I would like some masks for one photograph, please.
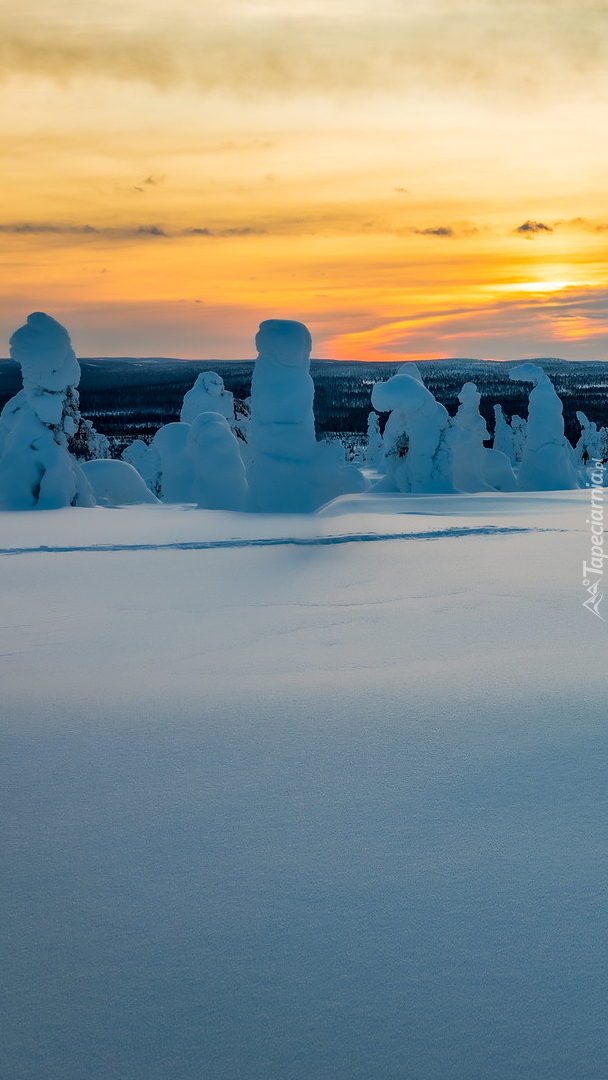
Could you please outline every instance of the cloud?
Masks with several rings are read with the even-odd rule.
[[[539,234],[553,232],[553,228],[543,223],[530,220],[528,220],[514,230],[514,233],[521,235],[528,239],[533,239]]]
[[[98,238],[122,240],[126,238],[147,237],[165,237],[169,236],[159,226],[153,225],[146,226],[108,227],[94,227],[88,224],[83,226],[64,223],[38,222],[18,222],[16,223],[0,223],[0,234],[29,235],[81,236],[93,239]]]
[[[372,317],[365,320],[367,328],[330,336],[326,345],[328,354],[344,359],[395,360],[406,358],[428,358],[444,356],[497,357],[507,360],[525,356],[558,356],[597,359],[606,355],[605,325],[608,318],[608,291],[602,288],[568,287],[548,297],[518,296],[465,307],[448,305],[438,310],[419,311],[409,316],[387,321]]]
[[[131,192],[135,191],[143,194],[151,187],[155,187],[163,183],[166,178],[165,176],[155,177],[153,174],[135,184],[133,184],[128,187],[119,187],[118,190],[122,192]]]
[[[78,226],[64,224],[38,223],[22,222],[24,223],[0,223],[0,233],[21,235],[34,234],[66,234],[95,235],[99,233],[99,230],[90,225]]]
[[[454,231],[451,227],[441,226],[439,227],[422,229],[415,229],[413,230],[416,234],[426,236],[431,236],[443,238],[452,238],[456,235]]]
[[[567,228],[579,231],[585,231],[598,233],[602,233],[608,231],[608,223],[595,221],[582,217],[578,217],[570,219],[554,221],[554,228]]]
[[[141,193],[145,192],[146,187],[153,186],[157,186],[162,183],[167,178],[163,176],[157,177],[150,175],[137,185],[133,185],[131,189]]]
[[[157,226],[153,225],[151,226],[143,227],[139,227],[136,231],[136,235],[147,235],[157,237],[167,237],[167,233]]]
[[[205,227],[201,229],[197,227],[185,230],[181,235],[186,236],[199,236],[223,238],[268,235],[268,229],[249,226],[238,226],[225,228],[213,229]]]
[[[555,309],[557,318],[574,318],[603,323],[604,327],[608,322],[608,289],[603,288],[570,286],[545,298],[543,302],[549,308]]]
[[[490,230],[485,226],[479,227],[466,220],[444,225],[428,227],[404,226],[394,214],[394,203],[387,201],[378,203],[354,202],[329,203],[298,214],[267,213],[255,224],[230,225],[224,222],[190,227],[177,234],[186,237],[198,237],[221,238],[256,236],[362,236],[366,235],[395,236],[401,239],[418,235],[425,237],[456,240],[471,237]]]
[[[258,223],[229,224],[223,221],[213,224],[171,229],[158,224],[111,226],[74,225],[60,222],[32,222],[0,223],[0,234],[76,236],[122,241],[130,239],[161,238],[167,240],[186,238],[233,239],[270,236],[361,236],[366,235],[395,236],[402,239],[416,235],[441,239],[461,239],[478,234],[481,230],[469,222],[421,228],[396,224],[388,217],[379,216],[365,220],[375,208],[365,204],[341,204],[327,206],[314,213],[295,215],[268,215]]]
[[[417,235],[440,238],[455,239],[472,236],[478,234],[480,230],[470,222],[466,221],[453,225],[445,225],[433,227],[419,228],[411,228],[401,231],[412,233]]]
[[[492,86],[524,98],[547,89],[564,88],[574,79],[583,87],[594,73],[602,77],[608,58],[607,12],[604,0],[425,0],[421,2],[374,4],[371,0],[352,7],[340,4],[290,8],[285,4],[223,6],[217,15],[210,4],[146,5],[132,1],[118,5],[85,0],[41,5],[32,0],[4,0],[0,39],[0,73],[52,78],[63,84],[71,78],[97,77],[144,82],[162,89],[190,83],[203,91],[224,90],[238,95],[397,91],[420,87],[477,90]]]
[[[223,237],[234,237],[254,235],[267,235],[267,229],[246,226],[244,227],[234,227],[216,231],[215,235]]]
[[[249,225],[222,227],[218,228],[196,227],[171,233],[157,225],[138,225],[119,227],[94,227],[90,225],[72,225],[65,223],[37,222],[19,222],[15,223],[0,223],[0,234],[27,235],[44,235],[73,237],[78,236],[119,241],[149,237],[168,239],[183,237],[237,238],[242,237],[268,235],[268,229]]]

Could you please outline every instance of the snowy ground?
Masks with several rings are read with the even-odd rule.
[[[583,608],[582,561],[589,554],[586,491],[537,495],[344,498],[318,516],[289,518],[215,513],[173,506],[0,515],[1,620],[0,667],[4,721],[4,882],[0,920],[8,941],[2,979],[8,1012],[0,1076],[13,1080],[604,1080],[608,1055],[605,1015],[608,833],[606,697],[608,625]]]

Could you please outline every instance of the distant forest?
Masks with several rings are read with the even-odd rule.
[[[106,358],[81,360],[82,377],[79,388],[82,414],[92,421],[97,430],[110,436],[114,454],[137,437],[148,442],[161,425],[178,420],[184,395],[201,371],[214,370],[221,375],[228,390],[242,401],[249,396],[253,361],[186,361],[167,358]],[[315,385],[315,416],[318,435],[365,433],[370,409],[373,383],[386,380],[397,371],[399,364],[325,361],[312,361],[311,372]],[[516,413],[526,418],[530,385],[510,381],[508,373],[519,361],[504,362],[452,359],[423,362],[420,366],[426,385],[452,416],[458,408],[458,393],[466,381],[474,381],[482,395],[481,410],[492,433],[494,425],[493,405],[499,402],[508,418]],[[575,444],[581,432],[575,413],[580,410],[599,426],[608,425],[608,362],[574,362],[552,359],[535,360],[550,376],[563,403],[567,438]],[[15,362],[0,360],[0,409],[21,387],[20,368]]]

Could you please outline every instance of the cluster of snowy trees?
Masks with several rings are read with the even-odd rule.
[[[310,374],[311,336],[302,323],[286,320],[263,321],[256,337],[258,353],[252,381],[249,416],[235,416],[234,399],[216,372],[203,372],[185,396],[179,421],[161,426],[149,446],[139,439],[126,448],[120,460],[110,459],[107,442],[80,414],[77,388],[81,373],[66,330],[48,315],[36,311],[11,338],[11,356],[22,365],[23,388],[0,413],[0,508],[15,510],[167,501],[195,503],[201,508],[276,513],[313,511],[340,494],[370,491],[424,494],[465,492],[568,489],[580,487],[583,465],[608,454],[608,433],[578,414],[582,434],[575,449],[565,437],[561,402],[544,370],[530,362],[511,369],[510,378],[532,384],[527,421],[515,415],[509,424],[498,404],[493,448],[485,447],[490,435],[479,409],[480,395],[474,383],[465,383],[459,395],[460,407],[453,418],[426,387],[416,364],[403,364],[395,376],[373,386],[366,458],[361,468],[347,461],[342,445],[316,440],[313,411],[314,386]],[[388,414],[382,436],[378,414]]]
[[[460,407],[453,418],[424,385],[418,368],[413,364],[404,364],[388,382],[375,384],[372,394],[372,403],[377,412],[389,412],[381,449],[378,445],[377,426],[370,417],[370,442],[374,463],[384,466],[384,476],[375,484],[375,490],[423,493],[573,489],[579,487],[575,452],[565,437],[561,402],[550,380],[541,368],[533,364],[522,364],[510,372],[512,379],[532,383],[527,422],[516,416],[509,425],[500,407],[496,405],[496,428],[493,448],[486,448],[489,432],[479,410],[480,396],[474,383],[466,382],[459,395]]]
[[[458,492],[574,489],[586,483],[585,467],[594,459],[608,458],[608,427],[599,429],[581,412],[577,413],[582,435],[574,448],[565,437],[562,404],[549,378],[540,366],[530,363],[520,364],[509,371],[511,380],[532,384],[528,405],[528,420],[514,414],[508,422],[499,403],[494,406],[495,425],[492,449],[484,446],[491,438],[479,409],[480,395],[474,383],[465,383],[458,396],[460,407],[453,418],[426,388],[416,364],[407,363],[388,382],[376,384],[372,392],[372,402],[376,411],[369,414],[367,464],[385,473],[374,486],[374,490],[424,493],[454,491]],[[383,437],[380,432],[378,415],[389,411]],[[412,378],[419,383],[418,389],[411,385]]]

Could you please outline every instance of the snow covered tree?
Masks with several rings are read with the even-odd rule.
[[[458,411],[450,421],[446,436],[451,453],[452,478],[457,489],[464,492],[469,492],[494,490],[485,477],[485,453],[484,440],[488,439],[489,435],[485,421],[479,411],[480,395],[475,384],[467,381],[458,395],[460,404]]]
[[[252,379],[248,477],[251,510],[265,512],[310,512],[339,495],[363,490],[367,484],[356,466],[345,463],[343,447],[316,441],[313,407],[314,386],[309,373],[311,344],[310,332],[302,323],[288,320],[266,320],[260,326],[256,339],[258,354]]]
[[[135,468],[143,479],[150,491],[156,495],[160,495],[161,485],[161,461],[159,452],[153,445],[148,446],[142,439],[136,439],[123,450],[121,458]]]
[[[511,418],[511,426],[513,442],[513,452],[516,465],[522,461],[524,453],[527,434],[527,421],[515,413]]]
[[[162,426],[154,437],[150,449],[158,454],[160,462],[159,486],[162,500],[170,503],[193,502],[194,465],[188,448],[189,424],[181,422],[175,422]]]
[[[445,437],[449,421],[447,410],[439,403],[421,381],[410,374],[398,373],[386,382],[375,384],[372,393],[372,403],[377,412],[391,412],[384,430],[384,463],[387,473],[373,488],[377,491],[397,491],[417,493],[450,493],[455,491],[451,476],[450,453]]]
[[[493,442],[493,448],[507,456],[512,465],[516,465],[516,460],[514,448],[513,433],[512,429],[505,416],[501,404],[494,405],[495,428]]]
[[[576,415],[581,428],[581,434],[575,448],[575,457],[577,465],[587,466],[593,459],[597,459],[601,457],[600,451],[601,433],[594,422],[590,422],[583,412],[577,411]]]
[[[95,429],[93,423],[79,414],[79,406],[78,391],[73,388],[70,395],[72,399],[73,417],[76,429],[74,434],[68,438],[68,448],[77,460],[81,462],[97,459],[109,459],[111,456],[109,439]]]
[[[524,491],[576,489],[579,485],[571,459],[572,449],[565,436],[562,404],[551,381],[541,367],[531,363],[527,363],[510,370],[509,375],[512,380],[532,382],[533,386],[529,399],[527,434],[524,452],[518,475],[519,488]]]
[[[191,390],[185,394],[179,420],[184,423],[191,424],[200,413],[215,412],[225,417],[231,425],[234,421],[235,417],[233,394],[225,389],[223,380],[220,375],[213,371],[207,371],[199,374]]]
[[[199,507],[220,510],[245,510],[248,492],[245,468],[239,450],[239,441],[232,431],[226,418],[215,411],[198,414],[190,426],[187,441],[188,448],[194,467],[193,497]]]
[[[377,412],[371,411],[368,416],[367,427],[367,442],[365,452],[365,464],[372,468],[378,468],[382,462],[384,451],[384,445],[379,425],[379,417]]]
[[[466,382],[459,394],[460,407],[450,422],[447,434],[447,441],[451,451],[452,478],[457,489],[464,492],[472,492],[490,490],[513,491],[517,489],[517,482],[508,457],[499,450],[486,448],[483,443],[490,438],[484,418],[479,411],[480,395],[474,382]]]
[[[81,420],[76,387],[80,378],[80,370],[66,329],[46,313],[36,312],[28,316],[26,324],[14,333],[10,341],[11,357],[22,365],[23,389],[5,406],[0,419],[2,438],[0,465],[0,506],[6,509],[55,508],[71,505],[92,506],[95,502],[92,490],[69,448],[69,440],[78,434]]]

